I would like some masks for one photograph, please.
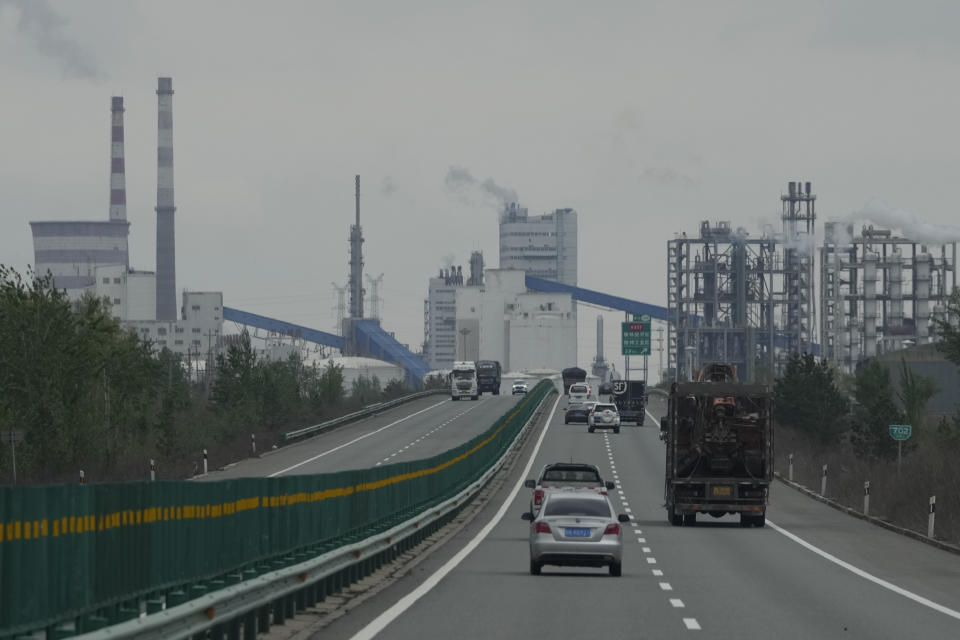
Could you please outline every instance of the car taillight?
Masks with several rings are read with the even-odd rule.
[[[541,521],[536,523],[535,528],[535,533],[551,533],[552,531],[548,523]]]
[[[534,504],[539,505],[542,503],[545,493],[543,490],[537,489],[539,490],[535,490],[534,497]]]
[[[620,525],[617,523],[608,524],[604,532],[604,535],[620,535]]]

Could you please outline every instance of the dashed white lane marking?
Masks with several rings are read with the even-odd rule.
[[[647,556],[646,561],[648,564],[656,564],[657,562],[656,558],[654,557],[648,557]]]
[[[646,539],[642,537],[641,537],[637,539],[637,542],[642,544],[646,543]]]
[[[660,582],[659,584],[660,588],[664,591],[672,591],[673,589],[670,583],[666,582]]]
[[[381,462],[377,462],[375,466],[379,466],[382,465],[382,460]]]
[[[663,571],[658,569],[653,569],[651,574],[657,577],[662,577],[663,575]]]
[[[686,606],[685,605],[681,599],[670,598],[669,600],[671,604],[674,608],[683,608]]]
[[[446,404],[445,400],[413,413],[371,432],[358,437],[343,444],[328,450],[285,468],[268,475],[267,477],[275,477],[302,466],[342,449],[362,440],[377,434],[409,419],[439,406]]]
[[[699,624],[695,618],[684,618],[683,621],[685,625],[688,630],[702,630]]]
[[[765,523],[771,528],[804,547],[831,562],[869,581],[920,604],[945,614],[960,621],[960,612],[939,604],[871,574],[834,556],[775,524],[768,519]]]
[[[642,547],[642,552],[645,553],[651,553],[651,548],[646,546],[644,547]]]
[[[413,605],[417,601],[435,587],[447,575],[461,563],[489,534],[502,519],[512,504],[520,490],[524,487],[524,480],[529,474],[554,417],[557,407],[562,396],[558,396],[549,415],[517,484],[513,488],[491,520],[456,554],[415,589],[402,598],[355,634],[351,640],[370,640]]]

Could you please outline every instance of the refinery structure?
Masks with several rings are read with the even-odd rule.
[[[781,195],[781,225],[778,231],[768,224],[756,238],[727,221],[702,221],[697,235],[679,234],[667,243],[668,377],[689,378],[694,370],[708,362],[721,361],[737,365],[742,380],[778,374],[789,354],[807,352],[827,358],[848,373],[864,358],[935,340],[931,319],[945,319],[946,300],[955,285],[956,244],[925,245],[893,234],[892,230],[863,227],[861,235],[854,236],[852,223],[826,223],[823,245],[816,247],[816,198],[810,182],[788,182],[787,192]]]

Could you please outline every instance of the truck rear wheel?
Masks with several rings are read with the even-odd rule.
[[[683,526],[696,526],[696,513],[692,513],[688,514],[683,514]]]
[[[683,514],[678,513],[674,510],[673,506],[668,506],[668,520],[672,526],[682,526],[684,521]]]

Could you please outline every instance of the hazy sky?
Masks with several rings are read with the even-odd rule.
[[[491,2],[177,2],[0,0],[0,262],[23,268],[33,259],[29,220],[108,219],[110,96],[124,96],[131,262],[138,270],[155,268],[156,76],[173,76],[178,289],[223,290],[226,305],[328,330],[333,328],[333,282],[346,282],[347,236],[353,215],[353,175],[361,174],[366,267],[373,276],[383,272],[383,324],[416,349],[422,340],[427,279],[449,258],[465,266],[470,250],[481,249],[489,266],[498,264],[496,201],[477,191],[452,193],[444,184],[451,166],[516,193],[532,214],[570,206],[578,211],[581,285],[657,304],[666,304],[666,241],[677,231],[696,232],[700,220],[728,220],[755,233],[761,221],[778,222],[781,193],[793,178],[813,181],[820,220],[849,215],[877,197],[929,224],[949,225],[958,221],[950,200],[960,153],[960,39],[960,3],[948,2]],[[590,362],[595,310],[581,310],[581,366]],[[618,348],[612,324],[607,354]]]

